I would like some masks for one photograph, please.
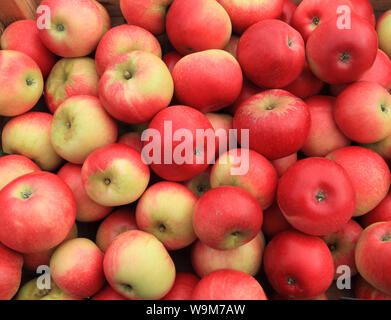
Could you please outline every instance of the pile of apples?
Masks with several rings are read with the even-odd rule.
[[[391,176],[389,166],[391,157],[391,9],[377,20],[369,0],[303,0],[298,6],[286,0],[120,0],[120,7],[127,24],[112,27],[107,10],[95,0],[43,0],[37,12],[36,21],[20,20],[9,25],[1,36],[0,67],[0,114],[3,125],[1,140],[3,155],[0,159],[0,299],[128,299],[205,300],[328,299],[326,293],[340,277],[351,278],[355,297],[361,299],[391,299]],[[39,289],[36,278],[24,283],[22,275],[50,265],[51,289]],[[78,226],[98,223],[99,227],[91,239],[78,236]],[[183,267],[173,257],[178,250],[185,252],[182,258],[192,265],[193,272],[178,272]],[[213,134],[196,140],[199,130]],[[188,161],[176,161],[189,151]]]

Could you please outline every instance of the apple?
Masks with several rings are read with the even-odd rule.
[[[355,277],[354,288],[355,297],[358,299],[365,300],[391,300],[391,295],[388,295],[378,290],[371,285],[360,276],[358,275],[359,276]]]
[[[335,150],[344,147],[349,146],[351,142],[338,128],[334,119],[333,112],[335,109],[336,100],[334,97],[326,96],[313,96],[305,100],[306,104],[308,105],[311,116],[311,127],[309,135],[304,145],[301,150],[308,156],[317,157],[322,157]]]
[[[0,157],[0,191],[9,183],[19,177],[29,173],[36,172],[41,170],[35,163],[26,157],[21,155],[8,155],[6,156]]]
[[[305,61],[305,55],[304,42],[299,32],[294,29],[289,25],[282,21],[273,19],[261,21],[253,25],[246,30],[241,37],[238,45],[237,52],[238,60],[246,77],[258,86],[269,88],[281,88],[286,86],[292,82],[299,76],[303,69]]]
[[[374,27],[375,27],[376,21],[374,10],[370,1],[368,0],[350,0],[351,3],[353,7],[354,12],[363,18]]]
[[[101,222],[97,231],[96,236],[96,243],[100,249],[104,252],[106,252],[109,246],[114,239],[119,235],[129,230],[134,230],[138,229],[135,216],[135,210],[130,207],[121,207],[114,211]]]
[[[81,173],[83,184],[88,195],[92,200],[103,206],[119,206],[129,204],[137,200],[146,189],[149,182],[150,174],[148,166],[143,162],[141,154],[134,149],[123,144],[111,144],[100,148],[91,153],[83,164]]]
[[[50,140],[53,116],[49,114],[41,112],[29,112],[13,118],[7,122],[2,131],[2,148],[5,153],[12,154],[18,154],[23,155],[32,160],[43,170],[52,171],[56,170],[63,162],[62,158],[55,152]]]
[[[72,191],[76,204],[76,220],[82,222],[91,222],[100,220],[107,216],[111,212],[113,208],[111,207],[106,207],[98,204],[89,198],[82,182],[82,166],[69,163],[67,163],[59,170],[57,174],[69,187]]]
[[[191,300],[267,300],[267,297],[262,287],[256,279],[250,275],[241,271],[226,269],[218,270],[210,273],[201,279],[194,289]]]
[[[293,230],[293,227],[287,221],[277,203],[276,201],[271,207],[264,211],[263,215],[264,221],[263,219],[262,231],[269,240],[273,238],[273,237],[281,232],[289,230]]]
[[[384,12],[377,22],[376,29],[379,41],[379,48],[382,50],[391,58],[391,43],[390,45],[391,33],[390,29],[391,21],[391,10],[387,10],[389,11]]]
[[[368,144],[363,144],[364,147],[368,148],[377,153],[389,164],[391,164],[391,134],[384,139],[374,143]]]
[[[389,273],[384,271],[390,269],[391,239],[391,222],[381,222],[370,225],[362,232],[356,246],[355,255],[355,260],[358,272],[366,281],[378,290],[388,295],[391,295],[391,278]]]
[[[42,73],[43,77],[47,77],[47,76],[57,60],[57,57],[44,46],[39,37],[39,33],[35,20],[19,20],[10,24],[4,31],[0,39],[0,46],[2,50],[15,50],[24,53],[33,59],[39,67]]]
[[[230,0],[217,0],[224,8],[228,13],[230,17],[232,23],[233,31],[238,34],[241,34],[247,29],[254,24],[260,21],[270,19],[276,19],[281,16],[283,5],[284,0],[238,0],[234,1]]]
[[[210,167],[197,176],[187,181],[183,182],[184,185],[195,194],[196,197],[199,198],[206,192],[211,189],[210,180]]]
[[[234,186],[221,186],[210,190],[203,195],[197,202],[193,214],[193,225],[195,233],[202,242],[210,247],[220,250],[225,250],[237,248],[249,242],[256,237],[261,228],[263,219],[262,209],[260,203],[247,191],[241,188]]]
[[[277,188],[278,178],[276,170],[270,162],[263,156],[253,150],[237,149],[233,149],[221,155],[213,166],[210,175],[210,183],[212,188],[230,185],[240,187],[251,193],[258,201],[260,203],[263,210],[267,209],[273,202]],[[248,168],[248,172],[236,175],[233,171],[234,168],[245,166],[244,162],[247,162]]]
[[[106,278],[110,285],[119,293],[127,298],[139,300],[157,300],[163,298],[171,289],[174,284],[176,272],[175,266],[163,244],[154,236],[143,231],[134,230],[123,233],[114,239],[106,252],[104,259],[104,270]]]
[[[162,57],[162,59],[165,63],[171,74],[174,68],[178,61],[182,59],[183,56],[176,52],[176,51],[172,51],[167,53]]]
[[[181,184],[173,182],[163,181],[153,185],[146,190],[137,203],[136,214],[136,221],[139,229],[152,234],[163,243],[168,250],[177,250],[188,246],[196,240],[196,236],[193,229],[192,219],[197,197],[191,191]]]
[[[265,245],[265,240],[262,232],[259,232],[257,236],[253,240],[237,248],[229,250],[217,250],[210,247],[198,240],[192,247],[191,258],[193,268],[197,274],[201,278],[214,271],[224,269],[238,270],[249,274],[255,276],[260,269],[262,261],[263,252]]]
[[[234,117],[234,128],[238,130],[238,139],[240,144],[243,145],[241,129],[249,129],[249,148],[264,156],[270,160],[275,160],[295,153],[301,149],[305,142],[308,136],[311,124],[310,112],[308,106],[299,98],[284,90],[276,89],[262,92],[251,97],[241,104]]]
[[[2,84],[0,91],[0,116],[10,117],[20,115],[28,111],[34,107],[42,95],[43,89],[43,77],[40,69],[36,62],[27,55],[21,52],[12,50],[0,50],[0,80]]]
[[[8,247],[22,253],[30,253],[43,251],[52,248],[62,242],[66,237],[74,225],[76,213],[76,205],[71,190],[58,176],[48,172],[35,172],[22,176],[13,181],[1,190],[0,195],[0,223],[2,227],[0,230],[0,241]]]
[[[354,212],[354,216],[362,216],[375,208],[386,196],[389,190],[391,178],[390,171],[385,161],[376,153],[368,149],[356,146],[347,147],[336,150],[327,155],[327,158],[333,160],[338,164],[344,168],[349,177],[354,189],[356,196],[356,204]]]
[[[279,178],[280,177],[281,177],[286,170],[293,164],[296,162],[297,162],[298,157],[297,153],[293,153],[293,154],[274,160],[271,161],[272,164],[275,168]]]
[[[222,6],[216,0],[176,0],[171,4],[166,17],[166,31],[170,42],[173,46],[180,54],[185,55],[199,51],[211,49],[223,49],[228,43],[232,33],[232,26],[230,18],[228,14]]]
[[[293,16],[297,8],[297,5],[288,0],[284,0],[283,3],[282,12],[280,16],[280,20],[290,25],[292,25]]]
[[[157,39],[148,31],[136,25],[128,25],[124,24],[124,25],[117,26],[109,30],[102,38],[99,43],[95,54],[95,58],[98,74],[102,75],[110,62],[120,55],[135,50],[146,51],[154,54],[161,59],[162,53],[160,45]]]
[[[345,136],[358,143],[374,143],[384,139],[391,134],[391,94],[385,88],[378,84],[373,82],[360,81],[348,86],[338,97],[333,110],[335,122]],[[355,107],[353,111],[351,107],[352,103]]]
[[[296,229],[307,234],[319,236],[326,235],[336,232],[342,228],[351,218],[354,212],[356,204],[355,193],[353,186],[348,174],[342,166],[328,159],[317,157],[311,157],[297,162],[288,169],[280,179],[277,191],[277,198],[278,204],[287,221]]]
[[[159,0],[147,2],[143,0],[120,0],[120,5],[121,11],[127,22],[131,25],[136,25],[142,27],[156,35],[164,34],[165,30],[165,20],[168,8],[173,1],[174,0]]]
[[[135,50],[121,55],[115,58],[107,67],[99,82],[99,97],[103,105],[108,113],[118,120],[129,123],[143,123],[149,121],[157,113],[168,106],[173,96],[174,87],[172,78],[170,73],[164,62],[155,55],[149,52]]]
[[[48,107],[53,114],[63,102],[71,96],[80,95],[98,96],[98,88],[99,78],[94,60],[88,57],[84,57],[80,58],[65,58],[60,60],[55,64],[48,77],[45,86],[45,100]]]
[[[52,52],[59,56],[66,57],[78,57],[87,56],[95,50],[99,41],[107,29],[107,13],[105,16],[102,14],[103,8],[98,6],[94,0],[44,0],[39,4],[50,9],[50,29],[39,28],[39,36],[44,45]],[[40,19],[40,13],[37,13],[37,20]]]
[[[120,136],[118,140],[118,143],[124,144],[140,152],[141,154],[143,147],[143,143],[141,139],[142,137],[142,133],[140,132],[129,132]]]
[[[115,291],[110,285],[106,285],[104,288],[91,298],[91,300],[129,300],[127,299]]]
[[[82,95],[80,96],[73,96],[64,101],[59,107],[54,114],[51,132],[51,142],[54,149],[63,159],[75,164],[83,164],[86,158],[94,151],[99,148],[116,142],[118,134],[117,124],[108,114],[102,106],[98,98],[91,96]]]
[[[0,243],[0,300],[11,300],[18,290],[21,282],[22,273],[23,259],[22,255],[8,248]]]
[[[198,283],[200,279],[192,273],[182,272],[177,272],[174,284],[172,288],[166,296],[161,299],[164,300],[190,300],[192,296],[193,291],[195,287]]]
[[[215,134],[217,140],[216,147],[216,156],[220,155],[226,152],[234,146],[237,147],[237,141],[236,137],[233,132],[233,117],[229,114],[213,112],[205,114],[208,119],[214,128]]]
[[[285,231],[275,236],[268,244],[265,249],[264,256],[264,267],[267,278],[274,289],[278,294],[286,298],[309,299],[322,294],[329,288],[333,281],[334,273],[334,263],[330,252],[326,244],[319,238],[314,236],[306,235],[296,231]]]
[[[232,34],[230,39],[228,43],[224,48],[223,50],[227,51],[229,53],[236,59],[237,59],[237,48],[240,38],[239,36]]]
[[[242,103],[252,96],[256,94],[260,93],[265,90],[257,86],[244,77],[243,80],[243,85],[240,93],[238,97],[234,102],[227,110],[231,115],[235,115],[236,112]]]
[[[359,221],[361,225],[365,228],[375,223],[380,222],[391,221],[391,192],[389,192],[383,200],[372,210],[361,217]]]
[[[100,12],[102,19],[101,32],[102,38],[104,34],[110,30],[111,26],[111,17],[109,13],[106,9],[104,5],[97,1],[94,1]]]

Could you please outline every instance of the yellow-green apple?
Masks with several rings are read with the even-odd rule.
[[[120,0],[120,5],[121,11],[127,22],[131,25],[136,25],[142,27],[156,35],[162,35],[165,31],[165,21],[167,10],[173,0],[156,0],[152,1],[136,0]]]
[[[182,272],[177,272],[174,284],[172,288],[166,296],[160,300],[190,300],[195,287],[198,283],[200,279],[192,273]]]
[[[5,153],[12,154],[18,154],[23,155],[32,160],[43,170],[54,171],[62,164],[63,160],[55,151],[50,140],[53,117],[51,114],[40,112],[29,112],[16,117],[7,122],[2,131],[2,148]]]
[[[227,51],[229,53],[236,59],[237,59],[237,48],[240,38],[239,36],[232,34],[232,35],[228,43],[224,48],[223,50]]]
[[[262,226],[263,216],[261,205],[249,192],[241,188],[234,186],[221,186],[210,190],[203,195],[197,202],[193,214],[193,224],[194,230],[198,238],[205,244],[215,249],[224,250],[233,249],[243,245],[249,242],[257,236]]]
[[[388,10],[381,16],[377,22],[377,24],[376,29],[379,41],[379,48],[382,50],[391,58],[391,27],[391,10]]]
[[[280,16],[279,19],[286,23],[290,25],[292,25],[292,22],[294,14],[297,8],[297,5],[289,0],[283,0],[283,2],[282,11]]]
[[[76,220],[82,222],[91,222],[100,220],[107,216],[114,208],[100,205],[92,200],[88,195],[84,187],[82,180],[82,166],[74,164],[67,163],[59,170],[57,174],[69,187],[72,191],[76,204]]]
[[[210,180],[210,167],[197,176],[187,181],[183,182],[184,185],[195,194],[197,198],[199,198],[206,192],[211,189]]]
[[[96,236],[96,243],[100,249],[104,252],[106,252],[109,246],[116,237],[121,234],[127,231],[132,230],[136,230],[138,229],[135,216],[135,212],[133,208],[129,207],[121,207],[112,212],[109,216],[105,218],[99,226]]]
[[[108,113],[118,120],[129,123],[143,123],[149,121],[157,113],[169,105],[173,96],[174,86],[170,72],[164,62],[158,57],[152,53],[138,50],[134,50],[116,57],[107,67],[99,82],[99,96],[102,103]]]
[[[277,203],[276,201],[273,205],[263,212],[263,218],[262,231],[268,240],[272,239],[276,235],[281,232],[288,230],[292,230],[293,228],[287,221]]]
[[[390,170],[385,161],[376,153],[366,148],[354,146],[337,149],[326,156],[326,157],[334,161],[345,169],[353,186],[356,196],[356,204],[354,212],[354,216],[362,216],[375,208],[386,196],[389,190],[391,178]]]
[[[143,144],[142,139],[141,141],[142,133],[140,132],[129,132],[120,136],[118,140],[118,143],[121,143],[126,145],[135,149],[141,153],[142,152]]]
[[[7,246],[19,252],[26,253],[40,252],[55,247],[64,240],[69,233],[75,223],[76,209],[76,205],[71,191],[67,185],[56,175],[48,172],[33,172],[20,177],[10,183],[0,191],[0,224],[3,226],[0,230],[0,241]]]
[[[356,246],[355,255],[355,260],[358,272],[366,281],[378,290],[383,292],[388,295],[391,295],[391,274],[386,271],[390,269],[391,256],[391,222],[379,222],[371,225],[362,232]]]
[[[225,9],[215,0],[175,0],[169,8],[166,18],[166,31],[170,42],[180,54],[185,55],[190,53],[212,49],[223,49],[228,43],[232,33],[232,26],[230,18]]]
[[[200,280],[194,289],[191,300],[267,300],[267,297],[261,285],[255,278],[248,274],[240,271],[227,269],[219,270],[210,273]]]
[[[80,58],[65,58],[58,61],[54,66],[50,73],[45,85],[45,100],[48,107],[53,114],[61,104],[70,97],[76,95],[83,95],[98,96],[98,89],[99,77],[97,73],[95,62],[93,59],[86,57]]]
[[[148,166],[143,162],[141,154],[136,150],[123,144],[112,144],[107,146],[99,148],[88,156],[82,167],[82,181],[88,195],[92,200],[103,206],[119,206],[129,204],[137,200],[146,189],[149,182],[150,174]]]
[[[382,292],[375,288],[366,281],[359,275],[358,274],[355,278],[354,285],[354,291],[355,297],[356,299],[365,300],[391,300],[391,295],[386,294]]]
[[[374,143],[368,144],[363,144],[364,147],[368,148],[377,153],[389,164],[391,164],[391,134],[384,139]]]
[[[286,170],[293,164],[297,161],[298,157],[297,153],[294,153],[285,157],[270,161],[275,168],[279,177],[281,177]]]
[[[374,143],[384,139],[391,134],[391,94],[383,87],[375,82],[359,81],[347,87],[337,98],[333,111],[335,121],[339,128],[345,136],[358,143]],[[351,108],[352,103],[355,106],[353,111]]]
[[[183,56],[176,52],[176,51],[172,51],[167,53],[162,57],[162,59],[165,63],[171,73],[172,73],[173,69],[176,64]]]
[[[265,249],[264,256],[264,267],[267,278],[275,291],[280,295],[287,298],[308,299],[315,297],[322,294],[329,288],[333,281],[334,273],[334,263],[330,252],[326,244],[318,237],[303,234],[297,231],[285,231],[275,236],[268,244]]]
[[[260,269],[262,262],[263,251],[265,246],[265,239],[261,231],[253,240],[237,248],[229,250],[217,250],[210,247],[198,240],[192,247],[191,258],[192,265],[198,276],[202,278],[211,272],[223,269],[230,269],[245,272],[253,276],[257,274]]]
[[[96,294],[91,300],[128,300],[123,296],[116,292],[110,285],[106,285],[106,287],[105,287]]]
[[[116,142],[118,134],[117,124],[105,110],[97,97],[84,95],[80,95],[70,97],[61,104],[54,114],[51,132],[51,142],[56,153],[69,162],[76,164],[83,164],[86,158],[94,151],[99,148]]]
[[[18,290],[21,282],[23,261],[23,256],[0,243],[0,300],[11,300],[14,296]]]
[[[228,106],[234,102],[238,97],[241,91],[243,80],[242,72],[239,64],[235,58],[226,51],[213,49],[214,50],[207,50],[190,54],[182,58],[175,66],[172,72],[175,88],[175,96],[181,103],[195,108],[204,113],[216,111]]]
[[[335,272],[334,279],[338,279],[342,274],[338,271],[338,266],[348,266],[350,269],[350,274],[352,277],[356,275],[357,271],[355,263],[355,250],[357,242],[360,236],[363,229],[355,220],[351,219],[338,231],[334,233],[321,237],[328,247],[329,248],[333,258],[335,268]]]
[[[270,19],[277,19],[281,14],[284,0],[223,0],[217,0],[224,8],[226,10],[230,17],[232,24],[233,31],[238,34],[242,33],[248,28],[254,24],[260,21]]]
[[[24,53],[12,50],[0,50],[0,80],[2,83],[0,90],[0,116],[13,117],[25,113],[34,107],[42,95],[43,89],[43,77],[40,69],[36,62],[30,57]]]
[[[9,183],[21,176],[29,173],[36,172],[41,170],[35,163],[26,157],[21,155],[8,155],[6,156],[0,157],[0,191]]]
[[[351,142],[339,129],[336,124],[333,114],[336,98],[329,96],[313,96],[305,100],[305,102],[309,108],[311,116],[311,126],[309,134],[305,143],[301,150],[305,155],[312,157],[322,157],[335,150],[344,147],[349,146]]]
[[[208,119],[212,125],[214,129],[217,141],[216,142],[216,156],[223,154],[234,146],[236,147],[237,145],[236,137],[232,134],[233,130],[233,118],[230,114],[211,112],[205,114]]]
[[[102,18],[101,31],[101,36],[102,38],[104,34],[110,30],[111,26],[111,18],[108,11],[106,9],[104,5],[97,1],[94,1],[100,12]]]
[[[193,229],[192,220],[195,205],[197,201],[197,197],[187,188],[181,184],[174,182],[162,181],[153,185],[146,190],[137,203],[136,214],[136,221],[139,229],[152,234],[162,242],[168,250],[177,250],[188,246],[196,240],[196,236]]]
[[[374,209],[362,216],[361,216],[359,221],[363,228],[365,228],[369,226],[374,223],[380,222],[391,221],[391,193],[390,191],[387,195]]]
[[[302,148],[308,136],[311,124],[310,112],[308,107],[304,101],[284,90],[275,89],[262,92],[251,97],[241,104],[234,116],[234,128],[238,130],[238,139],[240,144],[243,144],[242,140],[241,129],[249,129],[249,148],[261,154],[271,160],[282,158],[297,152]]]
[[[19,20],[9,25],[4,31],[0,40],[0,46],[2,50],[13,50],[22,52],[31,57],[38,65],[42,73],[43,77],[47,76],[57,60],[57,57],[44,46],[39,37],[38,29],[34,20]]]
[[[103,8],[98,6],[94,0],[43,0],[40,5],[45,6],[50,10],[50,28],[38,28],[40,38],[44,45],[52,52],[59,56],[66,57],[80,57],[87,56],[95,50],[105,30],[107,30],[107,15],[102,14]],[[41,19],[42,12],[37,12],[37,20]]]
[[[286,86],[297,78],[301,73],[303,69],[305,61],[305,53],[304,42],[300,33],[284,22],[274,19],[261,21],[253,25],[246,30],[241,37],[238,45],[237,52],[238,60],[247,78],[259,86],[269,88],[281,88]]]
[[[243,77],[243,85],[241,91],[241,92],[238,97],[234,102],[227,110],[231,115],[235,115],[236,112],[242,103],[252,96],[261,92],[265,90],[257,86],[251,82],[245,77]]]
[[[176,272],[175,266],[172,260],[164,246],[155,236],[140,230],[130,230],[116,237],[111,244],[106,252],[104,259],[104,270],[106,278],[110,285],[119,293],[128,298],[140,300],[155,300],[163,298],[170,290],[174,284]]]
[[[158,40],[148,31],[136,25],[128,25],[123,25],[117,26],[111,29],[103,36],[98,45],[95,55],[95,60],[99,76],[103,74],[107,66],[118,56],[127,52],[137,50],[149,52],[154,54],[160,58],[162,57],[162,51]]]
[[[90,297],[97,293],[103,286],[105,282],[103,267],[103,263],[104,255],[94,242],[85,238],[76,238],[65,242],[58,247],[53,254],[50,260],[50,267],[51,275],[56,283],[66,294],[83,299]]]

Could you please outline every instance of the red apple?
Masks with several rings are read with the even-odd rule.
[[[0,243],[0,300],[11,300],[18,290],[21,282],[23,261],[23,257],[18,253],[13,251]]]
[[[261,93],[265,89],[261,89],[244,77],[243,80],[243,85],[240,93],[238,97],[231,106],[227,109],[230,114],[235,115],[236,112],[242,103],[252,96],[256,94]]]
[[[193,291],[195,287],[198,283],[200,279],[192,273],[179,272],[176,274],[176,278],[172,288],[166,296],[161,299],[164,300],[190,300],[192,296]]]
[[[106,287],[105,287],[95,295],[94,296],[91,300],[129,300],[127,299],[115,291],[110,285],[106,285]]]
[[[391,295],[388,295],[378,290],[371,285],[366,281],[359,275],[355,278],[354,287],[355,298],[363,300],[391,300]]]
[[[364,215],[360,218],[360,224],[365,228],[373,224],[378,222],[382,222],[391,221],[391,192],[389,192],[385,198],[372,210]]]
[[[379,48],[382,50],[391,58],[391,46],[390,42],[391,34],[390,30],[391,20],[391,9],[383,13],[377,22],[376,29],[379,41]]]
[[[282,12],[280,16],[280,19],[284,22],[290,25],[292,25],[293,16],[297,8],[297,5],[288,0],[284,0],[283,3]]]
[[[143,144],[142,139],[141,141],[142,133],[140,132],[128,132],[130,133],[126,133],[119,137],[118,142],[119,143],[121,143],[133,148],[141,153],[142,152]]]
[[[276,201],[271,207],[264,211],[263,220],[262,230],[265,235],[268,239],[272,239],[273,237],[281,232],[289,230],[293,230],[293,227],[287,221],[277,203]]]
[[[175,51],[172,51],[165,54],[162,59],[165,63],[171,73],[172,73],[173,70],[178,61],[179,61],[184,57]]]
[[[370,1],[368,0],[350,0],[351,3],[353,7],[354,12],[363,18],[374,27],[375,27],[376,21],[374,10]]]
[[[226,152],[234,146],[237,147],[237,142],[236,138],[233,133],[233,118],[231,115],[223,113],[216,113],[213,112],[205,114],[208,119],[212,125],[214,129],[217,141],[216,146],[216,156],[220,155]]]
[[[293,164],[297,161],[298,157],[297,153],[294,153],[285,157],[270,161],[275,168],[279,177],[281,177],[286,170]]]

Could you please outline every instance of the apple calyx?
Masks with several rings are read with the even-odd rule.
[[[320,22],[320,18],[316,16],[315,15],[312,19],[312,23],[314,26],[318,26]]]
[[[389,234],[384,236],[381,238],[382,243],[383,242],[387,242],[391,240],[391,235]]]
[[[340,56],[340,62],[344,63],[348,63],[350,59],[350,54],[347,52],[343,52]]]
[[[60,32],[66,31],[65,30],[65,26],[63,24],[60,24],[56,25],[56,30]]]
[[[318,191],[318,192],[315,196],[316,201],[319,202],[323,202],[326,198],[326,194],[322,191]]]
[[[133,79],[131,78],[133,77],[131,72],[127,71],[125,71],[124,74],[124,78],[127,80]]]
[[[28,86],[32,86],[34,84],[34,80],[30,78],[26,79],[26,85]]]
[[[298,283],[297,282],[293,277],[289,276],[288,275],[287,283],[291,286],[294,286]]]

